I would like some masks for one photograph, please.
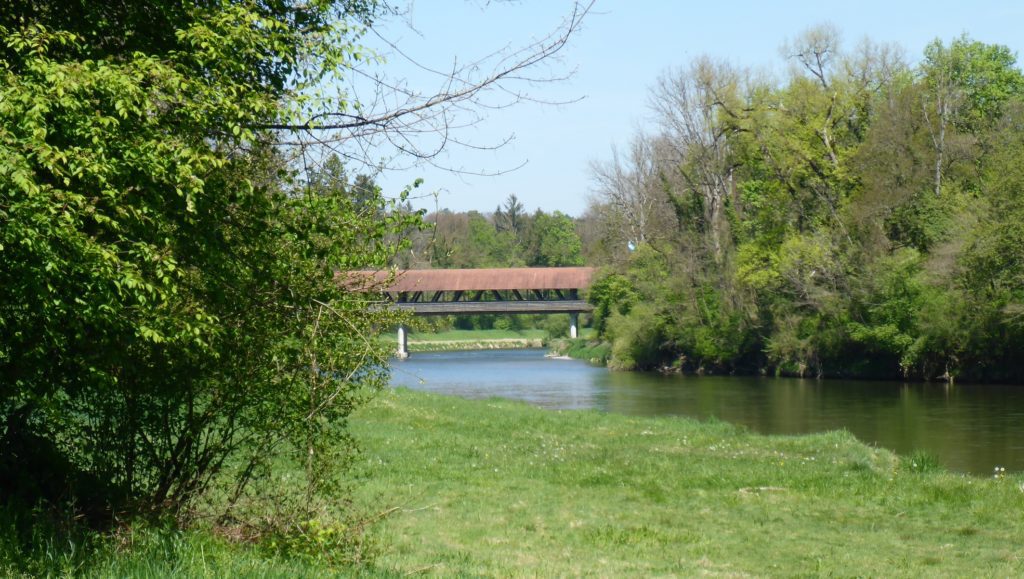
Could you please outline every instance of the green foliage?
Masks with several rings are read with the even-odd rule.
[[[865,303],[864,322],[851,321],[848,327],[850,339],[865,346],[874,355],[885,355],[897,359],[904,373],[908,373],[915,361],[911,350],[917,334],[915,312],[920,310],[921,295],[924,291],[920,277],[921,256],[918,252],[910,248],[879,259],[867,274]]]
[[[557,211],[549,214],[539,210],[532,214],[526,213],[524,207],[515,195],[510,195],[504,204],[497,207],[493,214],[485,214],[475,211],[462,213],[444,210],[428,215],[425,221],[435,224],[432,231],[414,237],[410,251],[399,258],[416,267],[454,268],[519,267],[554,267],[583,265],[582,244],[575,219]]]
[[[534,239],[532,243],[534,247],[528,264],[535,266],[557,267],[562,266],[577,266],[583,264],[581,255],[582,247],[579,237],[576,232],[572,218],[557,211],[552,214],[548,214],[538,211],[533,220],[531,229]]]
[[[503,206],[499,205],[496,209],[493,216],[496,229],[500,232],[505,231],[512,232],[517,240],[521,240],[524,231],[528,220],[524,210],[524,207],[515,194],[510,194]]]
[[[941,467],[936,455],[928,451],[920,450],[915,450],[900,463],[909,471],[915,473],[928,473],[941,471]]]
[[[1015,559],[1024,525],[1016,515],[1021,499],[1021,474],[1007,472],[1004,478],[972,477],[942,471],[910,472],[907,458],[863,444],[847,431],[804,436],[761,436],[719,421],[633,417],[595,411],[549,412],[518,403],[495,400],[473,401],[400,390],[374,401],[353,424],[367,443],[363,462],[371,475],[365,496],[390,495],[398,505],[438,507],[388,518],[380,534],[394,541],[377,565],[405,574],[431,566],[439,575],[532,575],[697,576],[716,571],[722,574],[819,575],[975,575],[981,568],[999,575],[1020,575],[1022,564]]]
[[[980,129],[999,117],[1003,103],[1021,94],[1024,87],[1024,75],[1016,66],[1016,56],[1007,46],[993,44],[987,44],[971,39],[965,34],[953,40],[947,47],[937,38],[924,49],[924,60],[921,66],[927,85],[933,90],[941,91],[952,89],[953,106],[957,109],[956,122],[964,130]]]
[[[635,303],[639,300],[639,296],[630,281],[624,276],[617,274],[608,274],[593,281],[588,293],[588,301],[595,306],[594,313],[594,326],[600,335],[604,335],[608,318],[615,314],[626,315]]]
[[[674,324],[665,326],[664,332],[674,346],[681,354],[681,362],[687,362],[687,369],[701,371],[727,367],[730,362],[742,358],[747,347],[746,318],[743,311],[726,302],[721,294],[708,284],[692,289],[692,298],[683,302],[675,311]]]
[[[283,529],[262,538],[261,547],[272,556],[288,560],[296,560],[316,568],[330,569],[357,568],[371,561],[377,556],[380,546],[368,538],[365,527],[370,521],[347,519],[343,521],[314,518],[301,522],[290,528]]]
[[[777,374],[788,374],[804,377],[813,367],[820,376],[820,366],[814,333],[818,328],[817,317],[805,317],[798,314],[791,314],[787,316],[778,316],[775,322],[772,335],[766,340],[765,350],[769,358],[775,365]]]
[[[834,28],[818,25],[787,44],[793,73],[782,82],[759,80],[742,85],[740,71],[702,56],[676,76],[661,80],[651,96],[657,113],[655,134],[639,140],[650,146],[635,148],[629,183],[610,182],[599,168],[597,175],[607,186],[592,207],[607,246],[615,243],[620,229],[622,200],[676,210],[677,231],[647,230],[648,240],[627,257],[610,255],[609,272],[591,288],[598,329],[613,342],[612,364],[622,367],[680,366],[683,370],[758,372],[817,376],[1024,381],[1019,353],[1024,347],[1024,213],[1021,209],[1024,78],[1009,48],[962,38],[929,44],[917,69],[908,68],[891,48],[864,42],[853,52],[844,52]],[[629,309],[633,303],[645,305],[640,315]]]
[[[772,244],[779,244],[795,220],[793,212],[788,210],[789,198],[781,183],[772,180],[760,179],[751,179],[741,184],[740,199],[746,216],[739,219],[739,230],[745,239],[757,239]]]
[[[218,477],[232,481],[227,518],[257,513],[256,502],[275,499],[268,477],[274,457],[301,466],[306,495],[278,506],[305,517],[342,508],[315,499],[336,486],[348,456],[344,420],[357,405],[385,383],[388,348],[367,337],[394,321],[394,315],[368,306],[369,297],[343,290],[333,280],[336,269],[382,268],[403,244],[401,233],[418,225],[420,214],[404,212],[367,182],[353,195],[332,176],[297,175],[272,144],[266,128],[320,105],[305,90],[340,73],[358,55],[359,22],[372,16],[372,4],[315,2],[159,4],[155,23],[136,4],[90,3],[79,22],[57,2],[49,10],[19,2],[22,13],[4,12],[0,25],[0,340],[0,463],[4,496],[71,502],[95,523],[126,513],[170,512],[187,515]]]
[[[464,242],[455,244],[452,266],[456,267],[473,268],[498,267],[507,267],[514,262],[514,246],[515,238],[513,233],[506,231],[498,232],[490,221],[483,215],[477,212],[470,212],[468,216],[468,228],[467,237]]]
[[[780,287],[782,280],[779,269],[779,248],[770,246],[765,247],[755,243],[741,244],[737,249],[737,267],[736,278],[740,284],[755,291],[769,294]]]
[[[567,356],[576,359],[584,360],[593,364],[606,365],[611,355],[611,343],[585,338],[563,339],[548,342],[548,346],[554,355]]]
[[[541,326],[545,333],[546,339],[550,340],[569,337],[570,328],[570,320],[568,314],[553,314],[545,317]]]
[[[897,243],[905,244],[918,249],[927,251],[939,243],[948,240],[951,231],[955,229],[956,210],[958,205],[955,193],[947,193],[939,198],[930,191],[919,191],[906,203],[894,208],[886,223],[888,237]]]
[[[663,325],[654,307],[648,304],[641,303],[632,307],[627,314],[614,313],[608,321],[607,328],[608,338],[612,345],[609,367],[618,370],[640,370],[653,368],[662,360],[663,334]]]

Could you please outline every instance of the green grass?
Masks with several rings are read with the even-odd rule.
[[[588,411],[546,411],[504,400],[473,401],[401,390],[385,393],[350,420],[364,449],[354,474],[357,480],[356,510],[368,514],[398,509],[374,527],[367,538],[380,555],[370,565],[356,569],[331,569],[317,559],[288,558],[266,548],[231,543],[202,527],[186,532],[141,527],[106,538],[84,535],[69,538],[37,527],[21,537],[10,511],[0,511],[0,575],[81,575],[105,577],[209,576],[214,577],[369,576],[692,576],[696,575],[1017,576],[1024,574],[1020,545],[1024,544],[1024,477],[975,478],[938,471],[924,453],[902,460],[888,451],[866,447],[845,431],[798,437],[760,436],[722,422],[666,418],[635,418]],[[29,549],[11,548],[18,540]]]
[[[420,332],[410,332],[409,338],[410,343],[426,341],[471,341],[517,339],[541,339],[545,337],[545,331],[540,329],[510,330],[488,329],[486,330],[453,330],[432,333]]]
[[[537,347],[542,347],[545,331],[537,329],[519,330],[491,330],[452,330],[441,332],[410,332],[408,338],[409,351],[414,352],[476,350]],[[380,342],[391,346],[396,343],[396,336],[392,333],[385,333],[376,337]]]
[[[0,515],[4,516],[4,526],[0,531],[0,577],[74,576],[101,577],[266,577],[321,576],[331,575],[332,570],[309,560],[281,557],[257,547],[232,543],[203,529],[184,531],[143,526],[122,529],[113,537],[80,530],[69,534],[49,529],[33,528],[30,537],[19,537],[10,520],[13,509],[0,509]],[[19,548],[18,541],[28,546]]]
[[[1020,576],[1024,571],[1019,548],[1024,541],[1022,478],[980,479],[940,472],[919,472],[888,451],[866,447],[845,431],[801,437],[765,437],[722,423],[675,419],[635,418],[589,412],[550,412],[507,401],[473,401],[402,391],[384,395],[352,421],[365,446],[363,501],[387,500],[403,507],[376,530],[385,548],[376,568],[392,572],[471,576],[664,575]]]
[[[500,348],[511,348],[540,347],[545,334],[544,330],[535,329],[519,330],[508,330],[491,329],[487,330],[453,330],[429,333],[411,332],[409,336],[409,348],[411,352],[491,349]]]

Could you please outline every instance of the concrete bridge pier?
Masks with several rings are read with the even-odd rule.
[[[579,316],[578,312],[573,312],[569,314],[570,316],[570,323],[569,334],[571,339],[575,339],[579,337],[578,326],[578,320]]]
[[[398,344],[396,354],[397,359],[405,359],[409,357],[408,342],[408,329],[403,325],[399,325],[397,331],[397,338]]]

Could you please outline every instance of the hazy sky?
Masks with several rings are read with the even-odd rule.
[[[589,162],[609,160],[613,144],[625,148],[635,131],[649,121],[648,89],[663,71],[687,65],[695,56],[706,54],[745,67],[769,69],[782,77],[788,67],[778,47],[810,26],[829,21],[841,31],[845,49],[866,36],[875,42],[900,44],[910,62],[917,62],[925,45],[937,37],[947,41],[965,32],[978,41],[1008,45],[1019,56],[1023,43],[1024,1],[822,1],[686,1],[598,0],[583,27],[556,61],[538,74],[557,75],[574,70],[574,77],[562,83],[520,87],[537,98],[549,101],[583,100],[559,106],[525,103],[512,108],[486,111],[484,120],[456,134],[459,138],[484,147],[515,137],[512,142],[494,152],[451,146],[437,163],[470,171],[491,173],[526,165],[496,177],[475,177],[424,167],[387,173],[378,180],[388,193],[395,193],[418,176],[426,180],[420,192],[437,194],[437,206],[453,209],[491,211],[511,193],[515,193],[530,212],[538,208],[578,215],[584,212],[592,187]],[[573,8],[567,0],[530,0],[499,2],[480,0],[418,0],[403,20],[390,21],[380,33],[428,68],[451,69],[454,62],[472,62],[503,48],[522,46],[552,31]],[[381,42],[372,38],[367,41],[388,58],[388,75],[409,78],[409,84],[426,90],[438,87],[438,80],[415,68]],[[433,195],[416,201],[417,207],[435,208]]]

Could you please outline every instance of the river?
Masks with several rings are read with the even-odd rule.
[[[846,428],[864,442],[907,454],[918,449],[934,453],[945,468],[958,471],[990,476],[997,465],[1011,471],[1024,470],[1024,386],[919,384],[913,383],[720,376],[667,376],[649,373],[612,372],[577,360],[546,359],[542,349],[415,353],[407,360],[393,362],[392,386],[479,399],[497,397],[520,400],[549,409],[590,409],[639,416],[689,416],[703,419],[714,417],[767,434],[799,434]]]

